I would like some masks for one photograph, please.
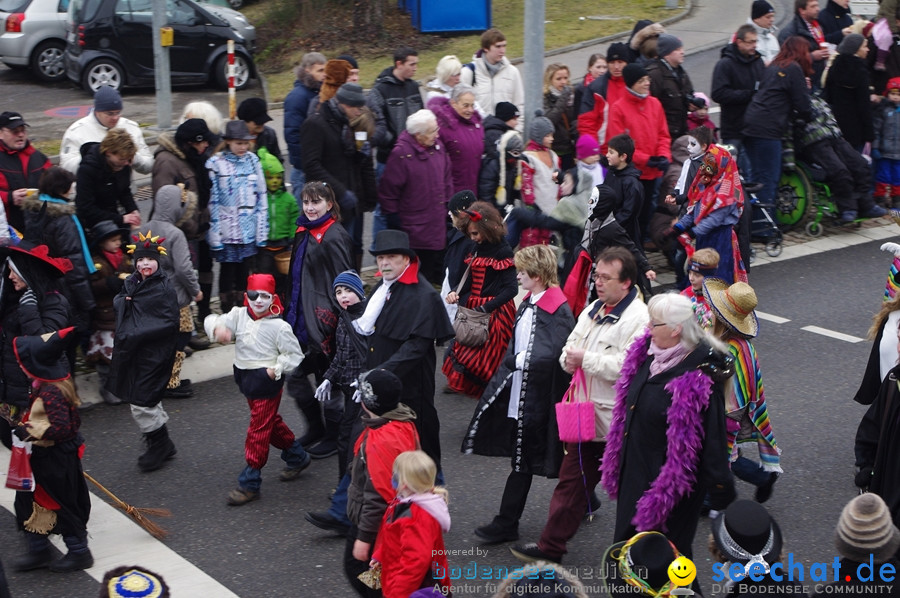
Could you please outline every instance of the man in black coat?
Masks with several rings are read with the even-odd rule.
[[[808,43],[813,64],[814,73],[810,78],[813,90],[819,90],[821,83],[821,77],[830,53],[827,48],[823,48],[822,44],[826,42],[823,30],[817,19],[819,12],[819,0],[795,0],[795,17],[783,28],[778,37],[779,43],[783,46],[786,40],[792,36],[800,36]]]
[[[386,164],[389,156],[399,136],[405,129],[407,118],[419,110],[425,108],[419,86],[415,79],[419,59],[416,51],[411,48],[406,47],[396,50],[393,57],[394,64],[380,73],[368,96],[366,104],[376,118],[376,130],[373,141],[377,149],[376,159],[380,165]]]
[[[104,220],[111,220],[121,227],[135,227],[140,225],[141,217],[131,191],[131,163],[137,148],[131,136],[123,129],[116,128],[109,131],[100,143],[93,142],[84,144],[81,148],[82,160],[76,176],[76,209],[79,220],[86,229]],[[119,204],[126,211],[123,216],[119,211]]]
[[[41,174],[52,165],[47,157],[33,147],[28,138],[27,131],[28,125],[20,113],[7,111],[0,114],[0,197],[5,207],[8,223],[22,233],[24,229],[24,219],[20,206],[26,195],[28,188],[37,188]]]
[[[825,36],[826,41],[837,46],[843,40],[845,36],[852,32],[850,28],[854,23],[849,6],[851,0],[828,0],[824,9],[820,12],[818,20]]]
[[[722,141],[735,147],[738,155],[739,169],[747,180],[753,180],[749,168],[749,160],[742,150],[742,132],[744,114],[758,88],[765,67],[762,57],[756,48],[758,39],[756,28],[751,24],[744,24],[737,30],[734,41],[723,48],[720,59],[715,66],[712,77],[712,87],[711,98],[721,106],[720,129]]]
[[[651,81],[650,94],[659,100],[664,110],[671,140],[676,139],[687,132],[687,114],[693,107],[691,103],[694,91],[690,78],[682,66],[685,57],[683,43],[679,38],[668,34],[661,34],[657,40],[658,56],[646,66],[646,72]]]
[[[329,101],[320,104],[318,111],[305,120],[300,130],[302,166],[307,181],[323,181],[332,188],[341,210],[341,220],[346,226],[353,221],[358,201],[372,206],[377,196],[373,169],[370,156],[358,150],[349,121],[359,116],[366,101],[361,87],[354,83],[345,83]]]
[[[378,233],[372,253],[382,274],[382,281],[373,289],[363,315],[354,322],[354,328],[366,337],[367,344],[366,365],[368,369],[383,368],[395,374],[403,383],[401,402],[413,409],[417,416],[415,422],[423,450],[434,460],[440,473],[440,424],[434,404],[436,359],[435,342],[444,342],[455,334],[440,297],[429,282],[418,273],[418,258],[409,247],[408,234],[397,230],[385,230]]]

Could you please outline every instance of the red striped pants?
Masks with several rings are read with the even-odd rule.
[[[261,469],[266,463],[268,458],[270,445],[283,450],[291,448],[295,440],[295,436],[291,429],[286,425],[278,412],[282,395],[280,391],[277,396],[269,399],[248,399],[248,404],[250,408],[250,419],[245,442],[245,458],[248,465],[256,469]]]

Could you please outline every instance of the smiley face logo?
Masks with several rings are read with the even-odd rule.
[[[668,575],[671,582],[676,586],[682,587],[690,585],[696,577],[696,568],[693,562],[686,557],[680,556],[671,563],[668,568]]]

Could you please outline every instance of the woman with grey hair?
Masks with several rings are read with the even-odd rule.
[[[601,483],[617,506],[614,542],[624,541],[641,531],[658,531],[666,534],[682,554],[689,557],[704,498],[708,491],[713,509],[722,510],[734,499],[735,491],[728,462],[723,385],[733,373],[733,363],[724,346],[701,329],[688,298],[672,293],[652,297],[648,304],[650,320],[645,333],[637,338],[628,350],[616,388],[616,400],[601,469]]]
[[[443,260],[447,234],[446,220],[449,200],[453,194],[450,161],[443,144],[438,144],[439,127],[433,111],[423,109],[409,116],[406,122],[406,130],[401,133],[387,161],[385,170],[378,187],[378,200],[382,213],[386,215],[390,228],[398,228],[408,234],[410,247],[415,251],[419,262],[419,270],[431,283],[438,283],[443,280]]]
[[[454,87],[449,97],[435,97],[428,102],[428,108],[435,113],[440,129],[440,140],[445,147],[451,162],[453,182],[453,194],[465,190],[477,190],[478,178],[484,146],[484,130],[481,117],[476,108],[475,91],[471,86],[461,84]]]

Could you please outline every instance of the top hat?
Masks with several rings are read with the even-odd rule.
[[[648,595],[668,595],[667,591],[673,587],[669,577],[668,570],[671,563],[681,555],[671,541],[664,535],[658,532],[651,531],[638,533],[627,541],[616,543],[609,547],[605,553],[601,565],[603,569],[603,576],[609,595],[615,598]]]
[[[113,220],[104,220],[97,223],[90,229],[91,241],[91,247],[94,248],[98,247],[101,242],[114,234],[123,235],[129,232],[127,228],[118,226]]]
[[[731,562],[743,564],[747,568],[754,563],[764,564],[767,572],[769,566],[780,560],[783,542],[780,527],[763,506],[753,501],[745,500],[737,500],[730,505],[713,520],[711,527],[712,534],[718,550]]]
[[[406,255],[412,258],[416,257],[415,252],[409,247],[409,238],[406,232],[398,230],[387,229],[377,233],[374,246],[370,253],[374,256],[386,254],[399,254]]]

